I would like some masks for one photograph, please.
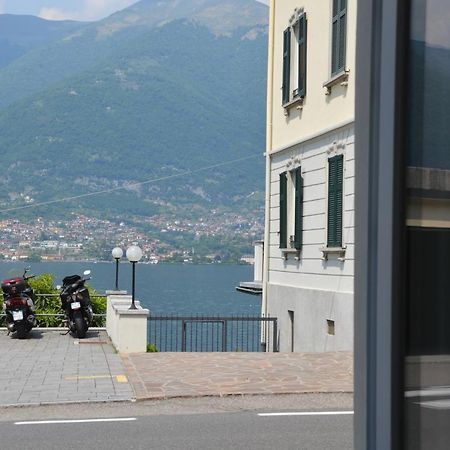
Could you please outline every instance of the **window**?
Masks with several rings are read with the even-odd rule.
[[[280,174],[280,226],[279,235],[280,239],[279,246],[282,249],[292,248],[297,250],[301,250],[302,244],[303,214],[303,180],[300,167],[288,172],[284,172]]]
[[[328,209],[327,244],[328,247],[342,247],[342,228],[343,206],[343,155],[338,155],[329,159],[328,192]]]
[[[291,32],[290,27],[284,31],[283,42],[283,75],[282,98],[283,104],[288,103],[290,99],[290,58],[291,36]]]
[[[283,72],[282,101],[283,105],[295,100],[303,98],[306,94],[307,46],[307,28],[306,13],[301,13],[295,23],[284,31],[283,36]]]
[[[293,352],[294,352],[295,335],[295,322],[294,311],[292,310],[288,310],[288,314],[290,323],[290,351]]]
[[[346,44],[346,21],[347,17],[346,12],[347,0],[333,0],[332,23],[332,57],[331,68],[332,76],[336,75],[345,70]]]

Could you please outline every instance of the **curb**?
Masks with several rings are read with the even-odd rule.
[[[137,401],[134,397],[130,399],[117,399],[95,400],[89,400],[67,401],[44,402],[30,403],[20,403],[4,404],[0,404],[0,409],[13,408],[18,408],[16,409],[31,407],[51,406],[60,405],[71,405],[94,404],[119,403],[133,403]]]
[[[243,393],[235,393],[201,394],[195,395],[189,394],[185,395],[181,394],[165,395],[146,397],[136,397],[134,401],[138,403],[145,401],[149,401],[153,400],[157,401],[161,400],[182,399],[207,398],[218,398],[241,397],[271,396],[274,395],[278,396],[301,395],[330,395],[343,394],[354,395],[354,391],[302,391],[300,392],[265,392]]]

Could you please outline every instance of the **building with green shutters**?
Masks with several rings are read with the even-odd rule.
[[[320,2],[313,0],[272,0],[270,6],[270,20],[267,119],[266,214],[262,314],[279,318],[279,351],[313,352],[320,351],[351,350],[353,345],[354,208],[354,136],[356,0],[328,0]]]

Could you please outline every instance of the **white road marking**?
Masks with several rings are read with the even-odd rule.
[[[33,421],[15,422],[14,425],[31,425],[54,424],[63,424],[84,423],[107,422],[121,422],[136,421],[138,418],[102,418],[98,419],[85,419],[63,420],[53,420],[37,421]]]
[[[289,412],[267,413],[258,413],[258,416],[263,417],[269,417],[292,416],[316,416],[339,415],[353,415],[355,411],[317,411],[313,412]]]

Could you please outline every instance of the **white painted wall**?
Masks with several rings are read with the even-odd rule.
[[[297,287],[353,293],[354,255],[354,139],[353,126],[350,125],[309,142],[295,146],[277,154],[272,157],[271,174],[269,237],[267,249],[269,253],[269,283]],[[279,173],[286,171],[286,164],[293,156],[300,158],[304,183],[303,226],[303,246],[300,258],[295,260],[295,254],[291,254],[285,259],[283,251],[279,247]],[[346,147],[338,151],[344,153],[343,247],[346,247],[345,261],[339,261],[337,257],[329,256],[329,260],[324,260],[321,248],[326,246],[327,238],[327,209],[328,181],[327,168],[330,149],[336,141],[343,142]]]
[[[133,310],[129,310],[131,303],[131,296],[127,295],[108,295],[107,300],[107,321],[106,326],[107,332],[114,346],[119,353],[129,354],[130,353],[142,353],[146,352],[147,344],[147,319],[150,313],[148,309],[143,309],[140,305],[139,301],[135,302],[137,309]]]
[[[272,0],[271,5],[274,20],[270,23],[273,46],[273,59],[269,58],[269,64],[274,64],[269,69],[269,82],[274,83],[268,91],[272,107],[270,116],[273,128],[270,146],[270,151],[303,139],[326,128],[332,128],[345,121],[352,121],[354,117],[355,91],[355,61],[357,0],[347,0],[347,39],[346,68],[349,72],[348,86],[344,87],[339,85],[333,87],[330,95],[326,95],[326,90],[322,85],[331,78],[331,26],[332,0]],[[287,117],[282,106],[282,66],[283,32],[289,25],[289,19],[293,15],[295,8],[304,8],[307,17],[308,27],[307,50],[307,91],[302,110],[291,108]]]

